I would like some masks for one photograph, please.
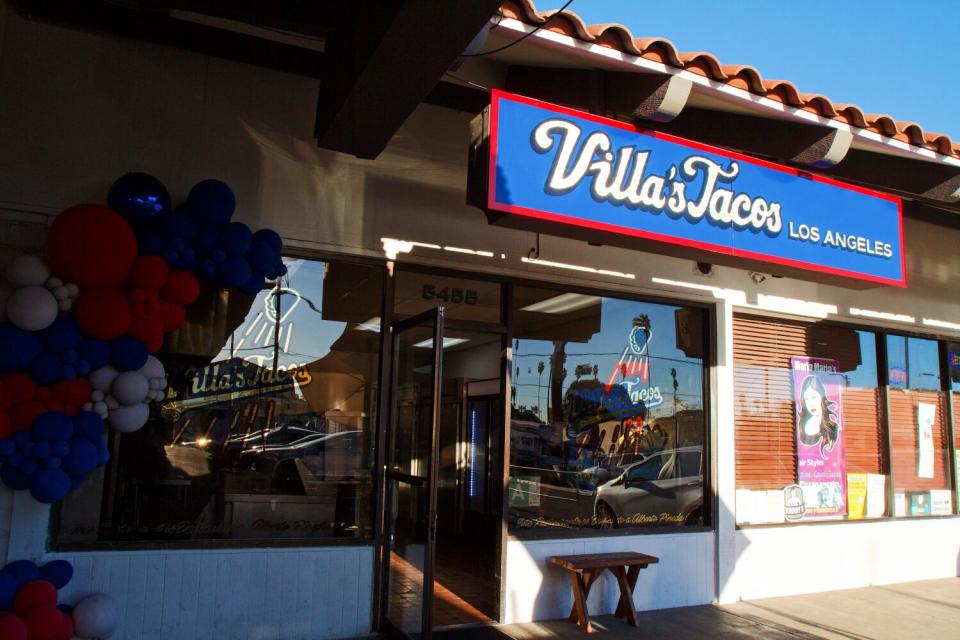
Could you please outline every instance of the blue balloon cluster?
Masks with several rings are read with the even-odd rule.
[[[25,331],[7,323],[0,323],[0,373],[26,371],[39,386],[51,386],[62,380],[71,380],[109,364],[121,372],[140,369],[146,362],[150,352],[145,344],[127,335],[108,342],[85,335],[71,317],[61,316],[48,328],[38,333]]]
[[[140,210],[118,210],[121,214],[138,221],[134,226],[138,237],[139,250],[142,255],[157,255],[167,261],[172,269],[190,270],[199,279],[227,288],[237,288],[248,294],[254,294],[263,288],[264,281],[284,275],[287,270],[282,261],[282,239],[273,230],[261,230],[254,232],[244,223],[231,221],[236,205],[235,196],[230,187],[220,181],[211,179],[199,182],[191,189],[185,202],[172,211],[159,211],[147,222],[141,221]],[[141,200],[157,191],[156,186],[149,187],[145,184]],[[126,175],[117,182],[126,180]]]
[[[104,437],[104,422],[96,413],[83,411],[70,418],[61,412],[51,412],[42,413],[34,422],[30,430],[16,433],[12,438],[0,440],[0,481],[12,490],[28,490],[38,502],[53,503],[62,499],[70,492],[80,487],[88,474],[99,466],[106,464],[110,457]]]
[[[124,175],[114,182],[108,194],[108,204],[110,208],[124,216],[132,225],[137,226],[151,223],[156,217],[169,212],[171,200],[169,193],[161,181],[149,174],[138,172],[132,172]]]
[[[20,589],[28,583],[37,580],[44,580],[51,583],[58,590],[63,589],[70,581],[75,573],[71,563],[65,560],[55,560],[39,566],[29,560],[17,560],[6,565],[0,572],[0,612],[13,610],[15,598]]]

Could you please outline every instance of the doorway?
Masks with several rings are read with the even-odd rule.
[[[450,318],[443,308],[435,308],[394,323],[389,416],[385,416],[386,474],[381,554],[379,623],[382,631],[407,638],[427,638],[433,629],[498,620],[499,613],[500,557],[503,500],[504,392],[502,378],[506,340],[503,325]],[[443,276],[415,274],[438,291],[444,290]],[[419,442],[419,451],[411,455],[409,442]]]

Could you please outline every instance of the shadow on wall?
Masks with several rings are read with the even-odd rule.
[[[570,573],[547,562],[550,556],[560,555],[628,551],[635,551],[659,557],[660,562],[641,571],[633,596],[634,607],[640,611],[713,603],[727,583],[718,584],[716,559],[718,551],[714,526],[719,519],[732,525],[734,516],[730,508],[721,501],[718,512],[713,519],[714,531],[592,537],[569,540],[510,541],[508,548],[503,618],[505,622],[520,622],[566,618],[573,604]],[[612,574],[606,572],[593,587],[587,602],[590,615],[610,614],[614,611],[619,595],[619,588]],[[732,551],[738,556],[745,546]]]

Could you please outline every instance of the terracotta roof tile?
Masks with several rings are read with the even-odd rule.
[[[802,93],[791,82],[778,80],[765,80],[754,67],[743,65],[724,65],[712,54],[705,52],[678,52],[673,43],[663,38],[638,38],[626,27],[620,24],[598,24],[588,25],[575,13],[567,11],[550,21],[546,28],[590,43],[612,48],[623,52],[694,73],[767,98],[860,128],[871,130],[888,137],[933,150],[945,155],[960,157],[960,143],[954,143],[947,134],[925,133],[921,126],[913,122],[895,121],[891,116],[864,113],[858,106],[832,102],[829,98],[820,94]],[[501,9],[502,15],[536,26],[543,25],[556,11],[539,12],[532,0],[506,0]]]

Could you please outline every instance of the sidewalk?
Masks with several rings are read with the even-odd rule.
[[[723,640],[756,639],[787,640],[803,639],[858,640],[941,640],[960,637],[960,577],[788,597],[757,600],[722,606],[700,606],[639,613],[640,628],[636,629],[611,616],[594,617],[596,631],[591,637],[601,640],[642,639],[714,639]],[[587,636],[572,624],[562,620],[538,623],[523,623],[498,626],[497,630],[516,640],[582,640]]]

